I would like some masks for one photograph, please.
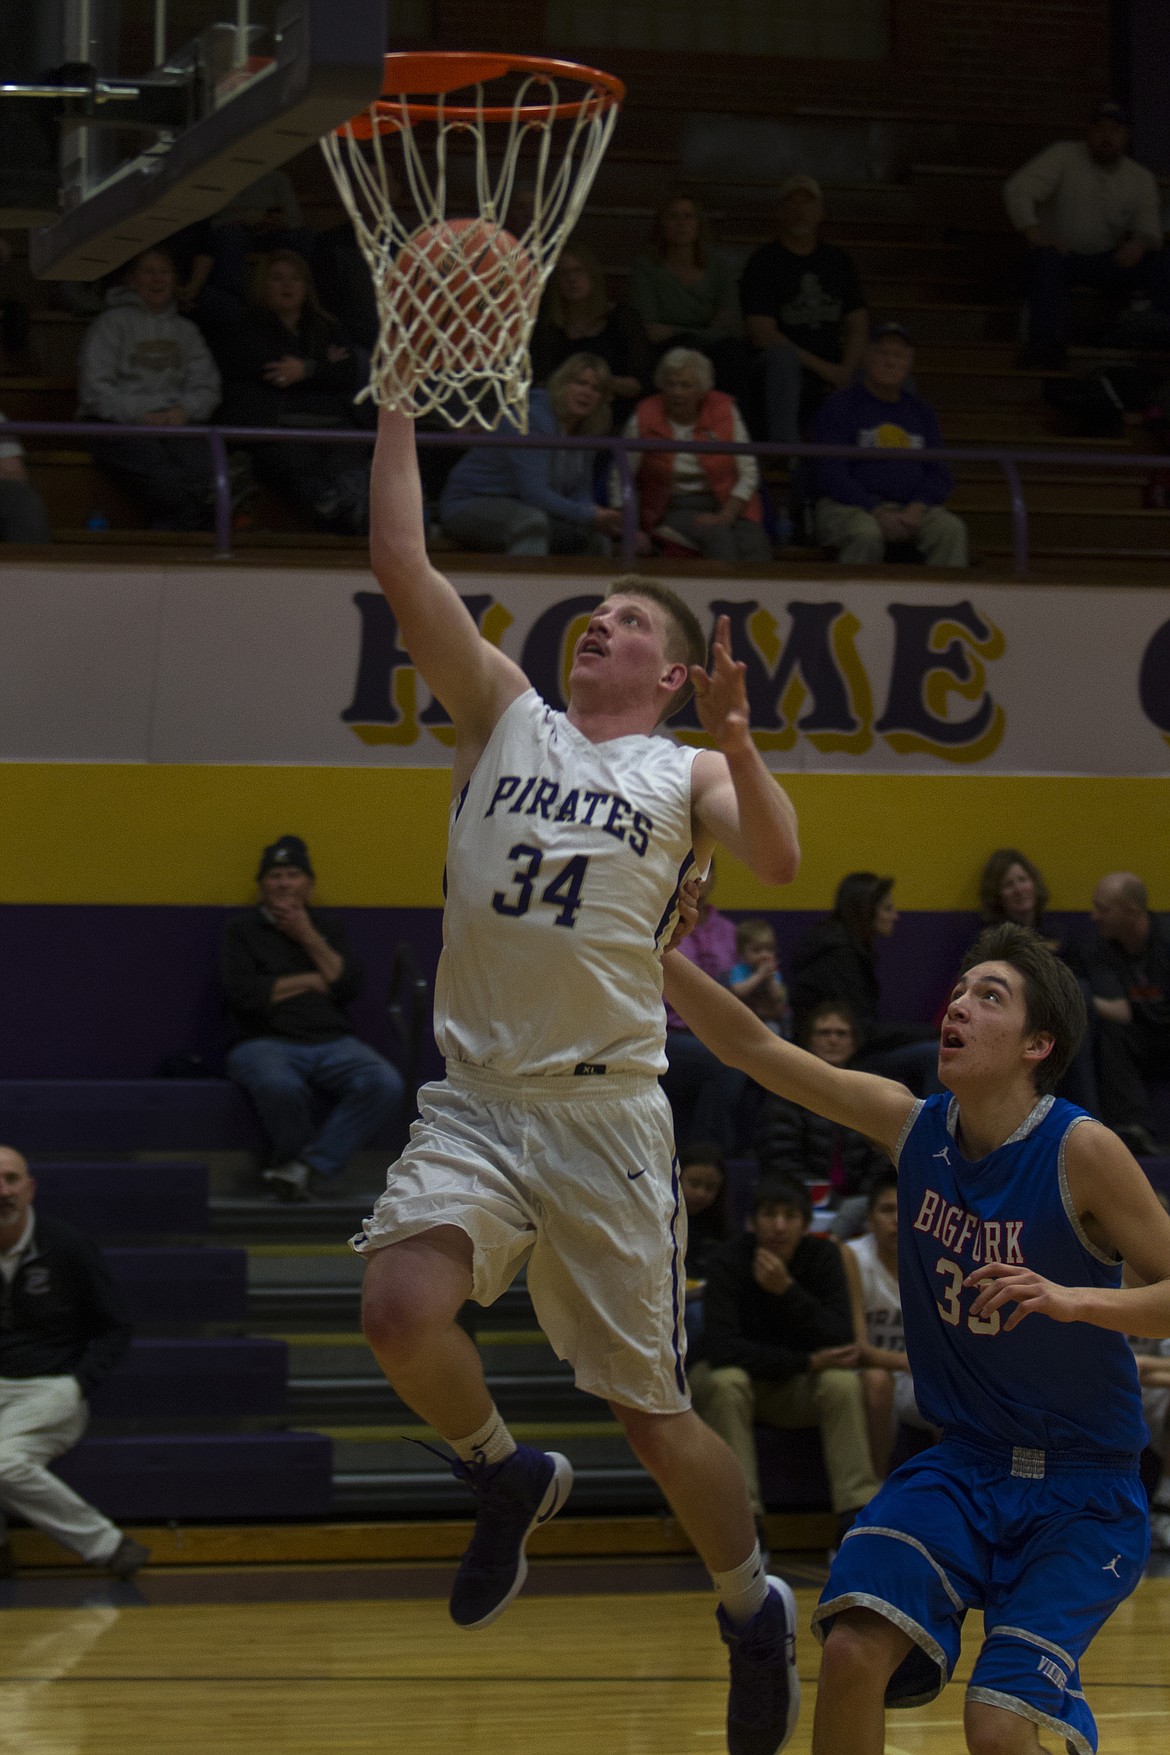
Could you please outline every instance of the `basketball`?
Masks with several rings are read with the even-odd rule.
[[[400,289],[397,304],[403,335],[413,356],[429,371],[486,367],[507,358],[524,339],[532,317],[529,306],[538,288],[533,259],[509,231],[483,218],[457,218],[423,226],[408,238],[394,263],[393,276]]]

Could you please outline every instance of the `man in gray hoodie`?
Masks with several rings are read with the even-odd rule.
[[[108,306],[87,332],[79,360],[79,419],[171,429],[208,420],[222,398],[219,370],[195,324],[177,314],[175,266],[164,249],[151,248],[132,261],[123,284],[110,292]],[[201,439],[141,436],[93,440],[93,458],[143,500],[151,529],[202,529],[209,525],[213,478],[209,446]]]

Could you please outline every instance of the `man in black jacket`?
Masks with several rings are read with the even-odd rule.
[[[749,1234],[731,1241],[716,1255],[710,1268],[704,1302],[704,1331],[689,1376],[696,1411],[730,1445],[745,1470],[757,1518],[763,1514],[753,1430],[756,1420],[784,1428],[819,1426],[834,1510],[844,1528],[878,1488],[871,1461],[849,1293],[837,1244],[809,1234],[810,1202],[802,1184],[765,1174],[754,1190]]]
[[[257,874],[259,905],[229,922],[221,948],[220,975],[236,1042],[225,1062],[228,1074],[248,1091],[270,1142],[270,1167],[264,1173],[265,1182],[283,1199],[310,1199],[310,1178],[339,1176],[351,1154],[400,1110],[404,1084],[398,1070],[354,1035],[345,1008],[361,989],[362,977],[339,916],[309,906],[315,880],[306,844],[300,837],[288,834],[264,849]],[[309,1101],[314,1090],[335,1103],[321,1128],[315,1127]]]
[[[0,1146],[0,1576],[13,1572],[4,1514],[15,1513],[77,1552],[88,1562],[126,1579],[148,1560],[150,1551],[129,1537],[50,1472],[48,1464],[78,1442],[88,1422],[87,1397],[117,1363],[129,1344],[130,1327],[121,1317],[100,1254],[87,1238],[67,1225],[34,1214],[35,1183],[20,1152]]]
[[[845,1128],[770,1092],[763,1099],[758,1112],[754,1143],[761,1169],[796,1181],[829,1183],[831,1204],[840,1216],[834,1232],[840,1239],[860,1233],[865,1223],[867,1194],[876,1176],[889,1168],[889,1157],[856,1130]],[[799,1044],[832,1066],[848,1066],[859,1048],[858,1031],[848,1007],[833,1001],[822,1001],[808,1013]]]
[[[1150,913],[1146,884],[1134,873],[1118,872],[1105,875],[1096,886],[1091,904],[1095,935],[1070,947],[1070,963],[1088,979],[1095,1011],[1097,1076],[1102,1118],[1138,1156],[1159,1155],[1161,1148],[1154,1138],[1149,1080],[1170,1078],[1170,916]]]

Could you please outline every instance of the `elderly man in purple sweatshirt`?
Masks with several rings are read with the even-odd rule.
[[[810,435],[814,442],[872,447],[874,457],[818,460],[814,532],[819,543],[836,550],[840,563],[871,566],[884,560],[888,544],[913,543],[929,566],[964,567],[968,564],[968,536],[963,521],[944,507],[954,483],[946,465],[921,459],[916,452],[943,444],[938,421],[930,405],[904,388],[914,364],[914,348],[905,328],[889,322],[874,330],[864,355],[860,380],[832,394],[820,407]]]

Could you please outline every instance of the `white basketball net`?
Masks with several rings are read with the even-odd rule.
[[[436,411],[455,427],[475,422],[493,431],[505,417],[526,431],[531,374],[528,346],[542,293],[566,238],[577,223],[616,122],[619,107],[594,86],[577,114],[564,119],[558,87],[550,77],[525,77],[515,96],[497,169],[490,167],[483,84],[474,85],[475,120],[447,118],[442,95],[433,99],[438,112],[433,166],[429,170],[415,135],[406,94],[382,103],[382,125],[371,107],[372,140],[359,139],[349,124],[320,143],[372,275],[379,311],[379,332],[366,397],[416,418]],[[474,141],[475,200],[479,219],[448,213],[448,145],[457,133]],[[406,184],[420,219],[408,226],[393,209],[392,179],[382,130],[389,106],[402,145]],[[502,229],[515,193],[521,146],[533,134],[537,151],[525,161],[525,190],[531,177],[532,217],[518,238]],[[544,112],[537,120],[519,113],[536,101]],[[473,107],[460,92],[461,108]]]

